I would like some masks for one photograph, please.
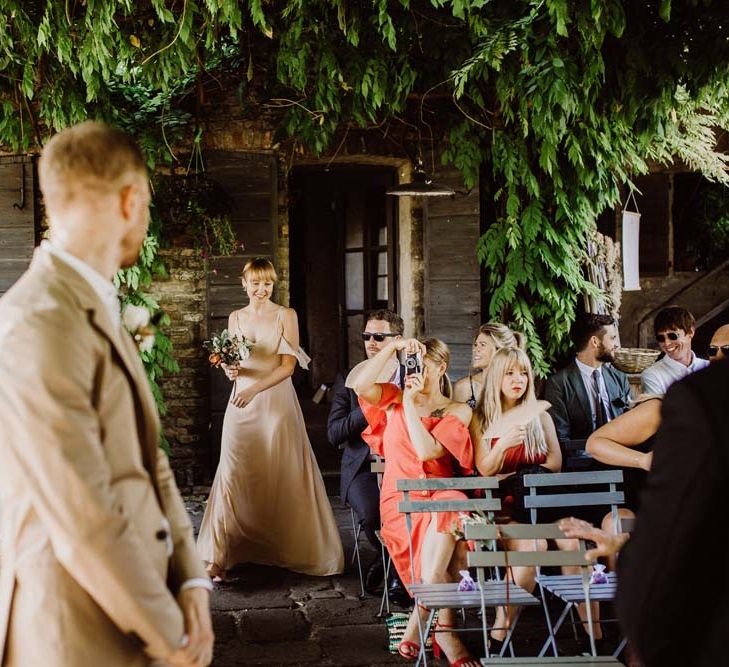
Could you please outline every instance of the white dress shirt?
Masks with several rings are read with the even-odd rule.
[[[664,395],[672,383],[683,378],[696,371],[703,369],[710,364],[707,360],[697,357],[692,350],[692,360],[688,367],[666,355],[641,373],[641,378],[642,392],[649,394]]]
[[[603,375],[603,365],[597,367],[593,367],[586,364],[575,358],[576,364],[580,372],[588,397],[590,404],[593,428],[597,427],[597,402],[598,398],[594,389],[593,374],[597,369],[601,372],[598,374],[600,394],[599,399],[602,401],[606,418],[606,422],[611,420],[613,416]]]

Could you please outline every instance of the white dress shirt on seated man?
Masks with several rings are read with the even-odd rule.
[[[709,365],[708,360],[700,358],[692,351],[691,353],[692,357],[691,363],[687,366],[682,363],[671,358],[666,354],[659,360],[652,365],[641,374],[642,393],[664,395],[670,385],[696,371],[703,369]]]

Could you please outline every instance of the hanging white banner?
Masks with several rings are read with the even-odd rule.
[[[622,254],[624,285],[624,291],[630,291],[640,290],[639,269],[639,247],[640,213],[626,210],[623,210],[622,219]]]

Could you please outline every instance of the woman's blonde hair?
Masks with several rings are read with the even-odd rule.
[[[489,322],[480,326],[477,334],[473,342],[475,343],[479,335],[484,335],[490,337],[493,343],[496,351],[506,347],[513,347],[521,349],[525,349],[526,341],[526,337],[520,332],[515,331],[503,324],[498,322]]]
[[[450,352],[448,346],[442,340],[430,337],[421,341],[425,346],[426,350],[425,357],[437,364],[445,363],[447,369],[450,359]],[[452,384],[446,372],[440,377],[440,388],[441,394],[447,398],[452,398]]]
[[[512,368],[519,368],[528,376],[528,384],[524,395],[519,399],[518,404],[535,400],[533,372],[529,358],[523,349],[516,347],[506,347],[497,351],[493,357],[486,371],[484,385],[480,398],[474,411],[474,416],[479,427],[480,433],[484,433],[492,423],[503,416],[502,400],[502,386],[505,375]],[[528,460],[534,461],[540,454],[547,454],[548,448],[540,417],[538,416],[527,424],[525,442],[525,447]]]
[[[244,280],[257,279],[267,281],[276,282],[277,278],[277,274],[274,266],[272,262],[265,258],[257,257],[247,261],[242,270],[240,276]]]

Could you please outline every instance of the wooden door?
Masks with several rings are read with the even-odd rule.
[[[33,162],[31,156],[0,157],[0,296],[5,293],[29,266],[36,242],[35,219],[35,184]]]
[[[208,309],[207,328],[208,336],[227,327],[230,312],[247,304],[248,300],[241,286],[240,272],[248,259],[255,257],[265,257],[271,260],[277,268],[277,166],[275,157],[271,155],[222,151],[206,152],[206,171],[209,178],[218,184],[229,199],[231,207],[231,224],[237,239],[242,243],[243,249],[230,257],[214,256],[209,259],[207,278]],[[231,393],[231,384],[220,369],[210,368],[211,421],[210,438],[211,466],[214,470],[218,460],[223,417]],[[276,289],[272,298],[278,299]]]

